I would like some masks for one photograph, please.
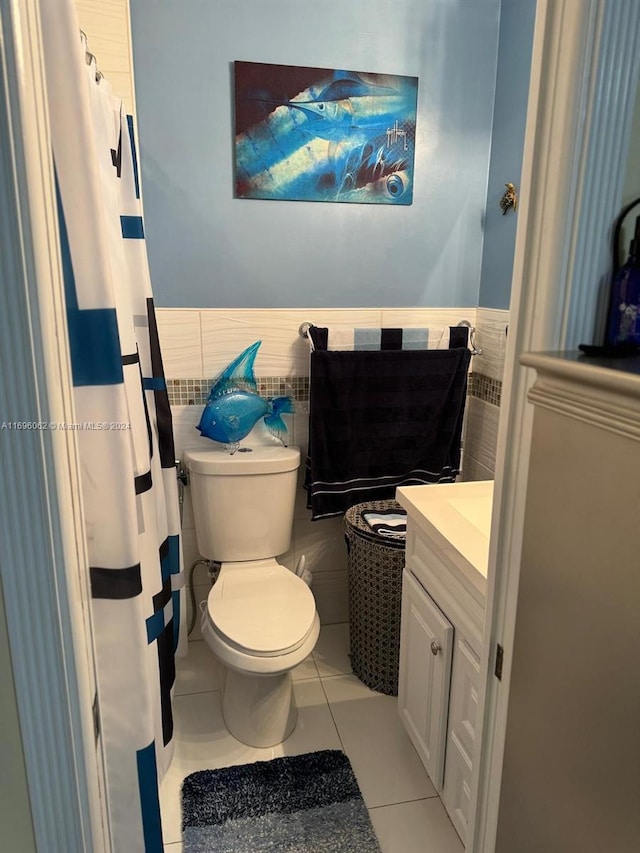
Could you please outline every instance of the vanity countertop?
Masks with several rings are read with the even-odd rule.
[[[447,484],[409,486],[397,488],[396,499],[407,512],[409,517],[423,532],[456,566],[466,584],[470,584],[484,597],[486,593],[486,588],[493,493],[493,481],[475,481]]]

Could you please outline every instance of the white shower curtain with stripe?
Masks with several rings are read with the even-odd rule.
[[[55,3],[41,0],[41,14],[68,327],[77,434],[82,475],[82,500],[87,538],[101,732],[113,850],[122,853],[161,853],[162,843],[158,787],[172,757],[173,722],[171,697],[175,674],[174,656],[186,642],[179,514],[171,418],[157,334],[145,243],[133,123],[92,62],[88,63],[72,0]]]

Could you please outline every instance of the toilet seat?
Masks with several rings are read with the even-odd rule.
[[[218,578],[208,596],[206,614],[210,627],[220,640],[240,654],[258,658],[272,658],[290,654],[304,646],[315,629],[317,615],[313,594],[305,582],[274,559],[239,563],[223,564]]]

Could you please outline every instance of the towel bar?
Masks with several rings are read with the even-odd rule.
[[[473,356],[482,354],[482,350],[476,345],[475,338],[476,329],[468,320],[462,320],[456,326],[469,328],[469,342],[471,354]],[[308,340],[309,334],[309,329],[313,324],[309,322],[303,322],[299,327],[298,332],[300,337]]]

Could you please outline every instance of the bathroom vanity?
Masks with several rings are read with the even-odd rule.
[[[401,719],[461,838],[465,842],[471,791],[472,770],[477,748],[476,733],[481,648],[485,608],[489,538],[493,492],[493,481],[483,481],[440,485],[400,487],[397,491],[397,501],[408,511],[406,552],[403,587],[398,709]]]

